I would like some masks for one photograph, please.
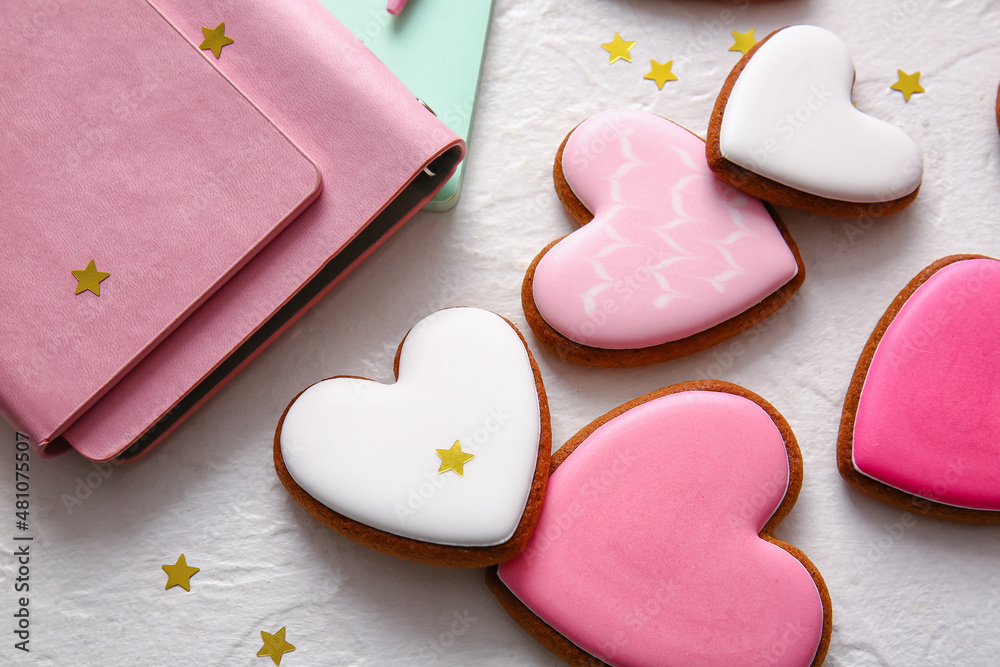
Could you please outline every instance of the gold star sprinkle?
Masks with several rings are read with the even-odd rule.
[[[614,62],[620,58],[631,63],[630,49],[635,45],[634,41],[624,41],[616,31],[613,42],[602,44],[602,47],[610,53],[609,64]]]
[[[735,31],[731,31],[735,42],[729,49],[729,51],[737,51],[742,52],[745,56],[758,42],[754,36],[754,29],[750,29],[747,33],[740,33]]]
[[[257,656],[262,657],[266,656],[271,657],[275,666],[280,665],[282,654],[294,651],[296,648],[285,640],[286,627],[282,627],[277,633],[272,634],[262,631],[260,632],[263,642],[263,647],[258,651]]]
[[[898,81],[890,86],[890,88],[902,92],[907,103],[913,93],[924,93],[925,89],[920,85],[919,80],[921,72],[918,71],[913,74],[908,74],[901,70],[897,70],[898,74]]]
[[[100,283],[109,277],[109,273],[98,271],[96,267],[95,260],[91,259],[85,270],[75,270],[71,271],[72,275],[78,280],[78,284],[74,293],[78,295],[85,291],[90,291],[100,297]]]
[[[651,71],[646,74],[643,78],[655,81],[661,91],[663,86],[668,81],[675,81],[679,78],[671,72],[672,61],[667,61],[663,63],[658,63],[654,60],[651,60]]]
[[[168,580],[165,587],[165,590],[178,585],[182,587],[187,591],[190,591],[189,578],[199,571],[199,568],[187,566],[184,554],[181,554],[174,565],[169,565],[165,564],[160,567],[168,574]]]
[[[218,60],[221,56],[222,47],[234,43],[233,39],[225,35],[225,22],[221,22],[217,27],[213,29],[202,26],[204,39],[199,48],[203,50],[210,49]]]
[[[460,441],[456,440],[453,446],[449,449],[436,449],[437,453],[442,460],[438,473],[440,474],[452,470],[456,472],[459,476],[464,476],[463,465],[474,458],[473,454],[464,453],[461,449]]]

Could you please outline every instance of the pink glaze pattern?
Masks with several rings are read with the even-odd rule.
[[[785,496],[789,480],[788,458],[781,433],[760,405],[728,393],[690,391],[659,397],[629,410],[596,429],[551,475],[537,529],[523,554],[499,567],[500,580],[534,613],[581,649],[615,666],[810,665],[823,636],[824,612],[822,598],[808,570],[791,554],[758,536]]]
[[[853,444],[854,466],[860,473],[903,491],[944,504],[973,509],[1000,510],[1000,262],[992,259],[968,259],[949,264],[935,273],[908,298],[880,340],[863,386],[856,416]]]
[[[571,134],[562,153],[562,170],[572,191],[595,218],[550,249],[538,262],[533,283],[533,298],[543,319],[554,329],[575,342],[603,349],[637,349],[686,338],[738,315],[769,296],[798,273],[797,261],[762,203],[721,182],[706,165],[704,141],[670,121],[641,111],[615,110],[598,113],[581,124]]]

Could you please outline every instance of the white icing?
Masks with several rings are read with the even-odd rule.
[[[779,31],[760,47],[738,78],[727,101],[720,130],[720,150],[725,159],[792,188],[831,199],[856,203],[892,201],[912,193],[921,184],[923,165],[919,148],[901,129],[860,112],[852,105],[851,96],[855,74],[854,64],[846,45],[832,32],[813,26],[793,26]]]
[[[310,496],[339,513],[358,522],[406,538],[452,546],[483,547],[500,545],[512,538],[526,506],[537,461],[541,427],[539,401],[530,359],[520,337],[502,318],[490,312],[472,308],[456,308],[436,312],[415,325],[405,339],[399,363],[399,380],[390,386],[367,380],[336,378],[313,385],[296,399],[287,412],[280,435],[282,456],[289,474]],[[476,456],[465,464],[462,478],[453,471],[438,474],[442,460],[435,450],[449,448],[459,439],[462,451]]]

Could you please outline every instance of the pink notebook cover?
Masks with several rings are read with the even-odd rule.
[[[320,186],[319,170],[307,157],[149,5],[133,0],[92,0],[86,3],[7,2],[1,11],[6,35],[0,42],[0,232],[3,246],[0,278],[0,413],[39,443],[50,441],[105,393],[316,197]],[[96,270],[110,274],[95,292],[79,290],[73,271],[84,271],[93,259]]]
[[[152,4],[194,44],[202,42],[202,26],[213,27],[224,21],[233,44],[226,46],[219,60],[206,50],[203,55],[317,163],[323,174],[325,188],[316,201],[143,360],[102,399],[66,431],[64,440],[90,459],[104,460],[121,454],[133,458],[158,442],[364,257],[434,195],[447,180],[464,154],[464,143],[422,106],[388,69],[316,0],[151,0]]]

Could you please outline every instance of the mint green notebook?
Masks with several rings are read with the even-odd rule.
[[[414,95],[426,103],[446,125],[468,142],[471,133],[488,31],[494,0],[411,0],[398,16],[391,16],[386,9],[386,0],[319,0],[393,71]],[[446,210],[456,205],[464,172],[463,162],[453,177],[425,208],[431,210]]]

